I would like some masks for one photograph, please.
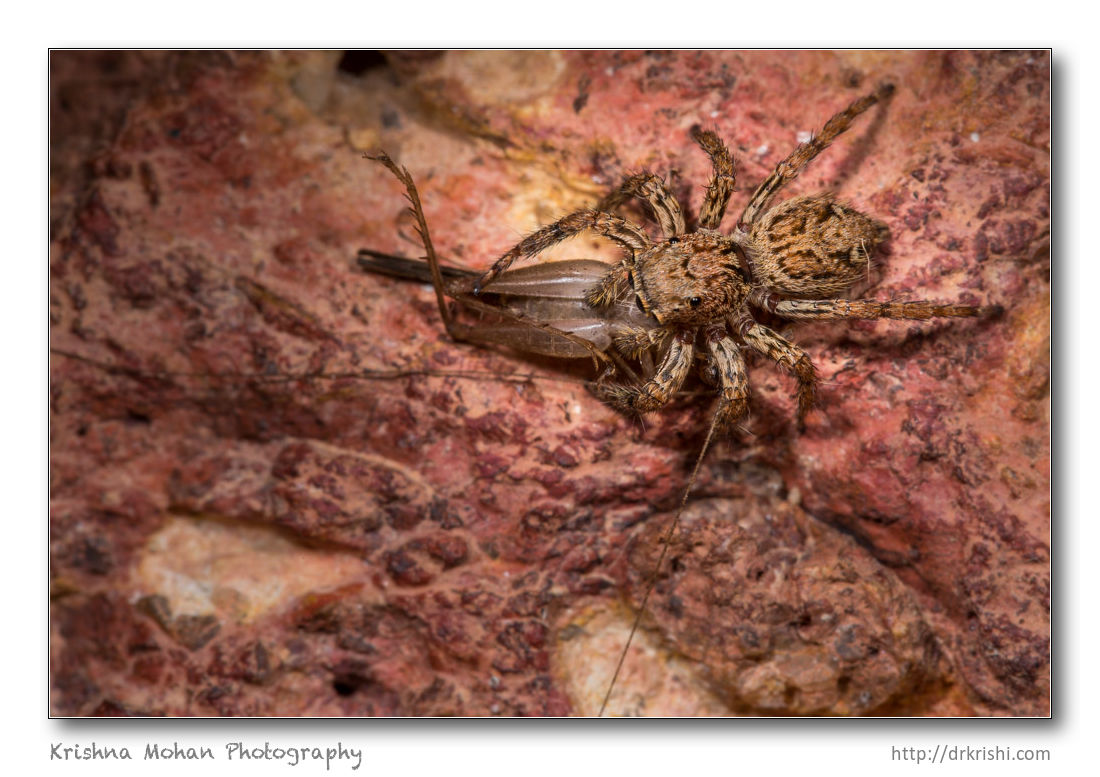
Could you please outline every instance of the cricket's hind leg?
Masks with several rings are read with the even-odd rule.
[[[596,364],[616,364],[620,361],[590,341],[518,313],[481,301],[476,294],[465,290],[463,281],[475,275],[458,269],[443,267],[435,251],[417,189],[411,175],[406,168],[399,166],[383,151],[376,156],[364,155],[369,159],[378,162],[390,170],[404,186],[426,254],[428,280],[432,283],[441,316],[448,334],[452,339],[477,344],[500,344],[511,345],[523,350],[525,344],[509,337],[490,331],[492,325],[470,325],[459,322],[446,299],[451,298],[469,310],[497,317],[501,320],[541,332],[540,342],[558,343],[563,356],[572,357],[578,355],[566,351],[579,349],[582,353],[590,356]],[[358,260],[360,267],[402,277],[423,278],[423,271],[413,261],[368,250],[360,251]]]
[[[429,229],[423,211],[419,195],[411,175],[406,168],[400,167],[384,152],[380,152],[377,156],[363,155],[367,158],[380,163],[392,172],[404,186],[417,224],[416,228],[424,246],[431,279],[441,316],[449,335],[458,340],[462,339],[460,328],[456,326],[453,313],[446,302],[447,292],[440,263],[432,242]]]

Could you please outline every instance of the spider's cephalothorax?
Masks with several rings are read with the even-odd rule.
[[[697,360],[702,362],[704,379],[720,387],[718,422],[735,423],[747,413],[748,387],[743,348],[762,354],[791,372],[798,382],[799,418],[803,418],[814,402],[815,370],[806,353],[754,317],[758,309],[788,319],[886,318],[923,319],[938,316],[977,316],[984,309],[966,305],[834,299],[868,271],[871,254],[887,236],[886,226],[825,194],[796,197],[765,211],[768,201],[867,109],[893,92],[888,84],[832,117],[817,136],[798,146],[753,193],[732,235],[717,232],[734,185],[734,165],[728,149],[713,131],[695,129],[692,136],[712,160],[714,172],[700,209],[697,231],[687,233],[682,208],[661,177],[645,173],[632,176],[595,208],[578,211],[531,234],[498,260],[473,288],[474,295],[486,288],[519,257],[529,257],[581,231],[592,230],[623,245],[627,256],[585,295],[588,304],[599,311],[631,298],[656,321],[652,326],[627,327],[615,337],[614,347],[624,355],[660,358],[659,364],[641,381],[623,386],[601,382],[598,393],[615,407],[632,412],[650,412],[670,401]],[[609,211],[633,196],[645,202],[660,225],[664,238],[654,243],[643,229]]]
[[[681,237],[672,237],[651,247],[638,256],[628,268],[630,284],[642,309],[651,314],[662,325],[700,325],[721,319],[731,310],[739,308],[746,300],[750,291],[748,274],[742,265],[739,248],[734,240],[712,233],[698,232]]]

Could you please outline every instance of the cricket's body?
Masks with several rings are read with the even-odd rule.
[[[475,299],[472,291],[479,275],[473,271],[439,264],[445,295],[459,303],[473,302],[473,308],[486,319],[475,325],[462,325],[464,338],[478,343],[501,345],[525,352],[565,359],[592,358],[593,348],[609,355],[614,343],[628,333],[655,328],[657,321],[637,306],[632,295],[624,293],[606,305],[594,306],[587,300],[594,289],[599,287],[614,266],[593,259],[576,259],[524,266],[506,271]],[[398,278],[432,283],[432,271],[428,261],[401,257],[365,249],[358,254],[359,267],[367,271]]]

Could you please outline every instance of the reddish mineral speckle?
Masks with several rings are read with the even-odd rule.
[[[1044,52],[483,52],[396,53],[361,73],[341,71],[339,53],[53,52],[51,59],[51,712],[64,715],[553,715],[596,714],[709,421],[709,394],[700,384],[644,424],[617,416],[585,391],[592,368],[451,343],[441,325],[431,290],[361,273],[352,260],[359,247],[421,254],[396,182],[360,153],[384,148],[415,176],[438,250],[452,261],[483,269],[528,230],[596,200],[629,171],[665,173],[691,217],[711,170],[687,134],[695,123],[717,129],[735,154],[739,184],[723,227],[731,228],[747,194],[808,131],[883,80],[898,88],[789,186],[788,195],[828,189],[889,225],[892,236],[859,294],[1003,305],[1004,316],[983,320],[797,324],[783,330],[810,353],[822,378],[819,409],[797,429],[791,380],[766,363],[751,364],[752,419],[709,453],[608,710],[613,714],[1040,715],[1050,712],[1049,379],[1049,55]],[[581,237],[554,250],[554,256],[618,256],[599,240]]]

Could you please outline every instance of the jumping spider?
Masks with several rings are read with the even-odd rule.
[[[727,148],[715,132],[695,128],[692,136],[710,158],[715,172],[708,184],[695,231],[688,233],[681,206],[662,179],[647,172],[631,176],[593,209],[581,209],[531,234],[497,260],[484,275],[439,265],[412,177],[384,154],[375,157],[404,183],[427,255],[427,265],[366,250],[359,254],[364,269],[432,281],[445,325],[454,339],[498,343],[565,358],[591,356],[608,366],[595,386],[598,394],[615,408],[634,413],[651,412],[670,402],[698,359],[704,380],[719,388],[718,406],[675,515],[664,535],[663,547],[599,712],[603,715],[715,429],[736,423],[748,413],[749,386],[742,346],[762,354],[790,371],[798,382],[798,415],[800,424],[815,401],[816,369],[804,351],[755,319],[757,310],[786,319],[926,319],[934,317],[970,317],[997,312],[1000,308],[937,304],[923,301],[887,302],[835,299],[868,272],[871,254],[888,237],[885,225],[825,194],[794,197],[765,212],[770,200],[864,112],[894,91],[886,84],[830,118],[819,135],[798,146],[752,194],[731,236],[717,232],[735,184],[734,162]],[[509,269],[516,259],[533,256],[587,229],[607,237],[627,250],[622,263],[605,268],[585,259],[551,263],[536,268]],[[609,212],[632,197],[646,203],[662,230],[663,240],[653,242],[642,228]],[[501,323],[485,328],[459,324],[445,300],[449,297],[476,314],[495,314]],[[624,356],[642,365],[643,375],[637,378]],[[611,383],[609,377],[630,378],[628,383]]]
[[[701,206],[697,231],[687,232],[682,208],[662,178],[646,173],[631,176],[595,208],[578,210],[533,233],[497,260],[472,288],[473,296],[491,291],[491,285],[519,257],[531,257],[569,237],[589,229],[624,246],[627,255],[584,295],[586,303],[597,311],[607,310],[630,299],[657,324],[621,327],[614,339],[615,350],[635,358],[653,351],[664,356],[647,380],[629,384],[613,384],[601,379],[596,392],[611,405],[628,412],[643,413],[661,408],[678,392],[699,353],[703,364],[702,377],[720,390],[716,426],[734,424],[747,414],[749,390],[742,345],[788,369],[798,381],[798,411],[800,423],[814,403],[816,378],[814,366],[803,350],[755,319],[756,309],[787,319],[925,319],[938,316],[963,317],[980,315],[984,309],[966,305],[833,299],[867,273],[871,254],[888,235],[885,225],[825,194],[795,197],[765,212],[767,202],[866,110],[893,92],[893,85],[885,85],[833,116],[817,136],[798,146],[753,193],[731,236],[717,232],[735,183],[734,161],[721,139],[712,131],[693,128],[693,138],[711,158],[714,171]],[[654,243],[641,227],[608,212],[633,196],[647,203],[665,238]]]

